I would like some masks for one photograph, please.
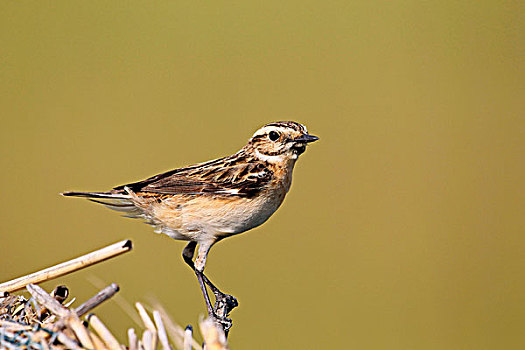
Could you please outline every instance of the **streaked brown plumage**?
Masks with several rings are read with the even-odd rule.
[[[73,196],[84,197],[118,211],[125,212],[128,217],[139,218],[156,227],[156,231],[176,239],[190,241],[183,253],[184,260],[194,268],[202,288],[210,316],[216,316],[208,297],[204,283],[208,284],[214,293],[217,301],[230,302],[232,307],[236,306],[236,299],[220,292],[203,274],[208,252],[212,245],[226,237],[244,232],[265,222],[281,204],[291,185],[293,168],[298,156],[304,152],[308,143],[319,139],[307,133],[306,127],[296,122],[286,121],[270,123],[257,130],[245,147],[233,155],[183,168],[175,169],[141,181],[117,187],[107,192],[64,192],[63,196]],[[200,247],[194,264],[192,260],[197,243]],[[221,321],[225,322],[226,318],[222,316]]]

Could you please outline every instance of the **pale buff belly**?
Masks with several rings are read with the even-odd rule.
[[[228,236],[241,233],[258,226],[265,222],[277,209],[284,199],[285,194],[283,190],[282,194],[278,193],[269,194],[250,199],[234,197],[229,198],[201,196],[184,200],[173,198],[163,202],[152,204],[149,211],[152,218],[152,224],[157,227],[157,232],[161,232],[175,239],[200,241],[221,239]]]

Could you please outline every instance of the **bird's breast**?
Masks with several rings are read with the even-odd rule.
[[[222,238],[247,231],[264,223],[281,205],[291,184],[291,173],[278,173],[274,180],[254,196],[248,197],[213,195],[183,196],[174,196],[154,205],[152,213],[163,232],[177,239],[200,240],[207,238]]]
[[[241,233],[258,226],[265,222],[278,208],[283,201],[286,193],[285,191],[268,191],[252,198],[226,197],[203,197],[197,198],[185,204],[181,212],[182,224],[186,230],[206,232],[221,237]]]

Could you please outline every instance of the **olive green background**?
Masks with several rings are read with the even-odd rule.
[[[10,279],[129,237],[135,244],[134,252],[44,285],[48,289],[65,282],[80,302],[98,291],[90,280],[120,283],[122,296],[131,303],[153,297],[163,304],[179,324],[196,323],[205,310],[195,277],[179,256],[184,244],[153,233],[152,228],[84,200],[63,198],[57,194],[65,190],[103,190],[173,168],[224,156],[239,150],[258,127],[270,121],[292,119],[303,123],[322,140],[310,146],[296,166],[293,186],[282,207],[265,225],[220,243],[211,251],[206,272],[221,288],[237,296],[241,306],[232,313],[234,324],[230,339],[232,349],[516,349],[525,347],[525,211],[524,161],[525,145],[524,5],[518,1],[442,2],[396,1],[170,1],[164,2],[74,1],[32,2],[0,1],[1,221],[0,280]],[[123,339],[128,326],[137,326],[114,301],[97,309],[100,317]]]

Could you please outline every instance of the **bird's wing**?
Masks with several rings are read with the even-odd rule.
[[[142,181],[121,186],[115,188],[114,191],[123,191],[126,187],[135,192],[162,194],[215,195],[230,196],[251,197],[257,194],[266,187],[273,177],[273,173],[266,164],[254,159],[241,159],[232,156],[184,168],[172,170],[152,177]]]

